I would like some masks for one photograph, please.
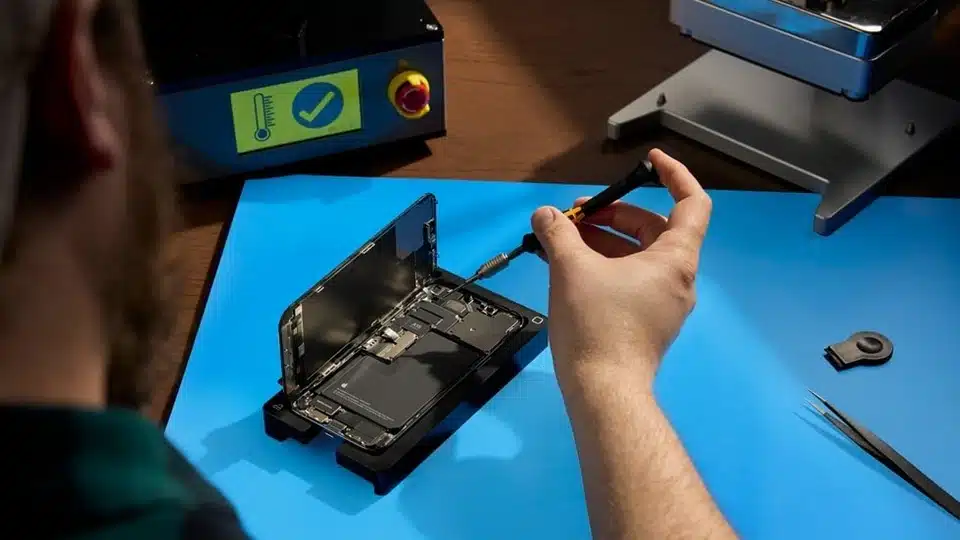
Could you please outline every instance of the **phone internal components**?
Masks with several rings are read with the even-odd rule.
[[[426,334],[430,329],[429,325],[424,322],[412,317],[405,316],[394,321],[394,325],[420,336]]]
[[[397,430],[403,427],[419,412],[470,372],[475,363],[481,358],[480,354],[436,333],[428,333],[420,339],[395,361],[387,364],[371,356],[363,355],[335,375],[323,386],[321,393],[324,397],[388,429]]]
[[[480,312],[471,312],[464,317],[462,322],[453,327],[450,333],[470,345],[484,352],[492,351],[519,321],[510,314],[501,312],[492,317]]]
[[[463,303],[458,300],[451,300],[444,301],[444,307],[457,315],[462,316],[466,315],[468,312],[468,307]]]

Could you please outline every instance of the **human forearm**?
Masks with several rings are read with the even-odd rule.
[[[576,439],[593,535],[600,540],[693,538],[700,539],[735,539],[735,534],[717,508],[673,429],[655,401],[645,376],[620,366],[589,373],[561,376],[564,394]]]

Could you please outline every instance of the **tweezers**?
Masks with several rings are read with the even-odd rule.
[[[810,400],[806,401],[811,407],[861,448],[954,517],[960,520],[960,502],[943,489],[877,436],[851,419],[815,392],[808,390],[813,396],[826,410]]]

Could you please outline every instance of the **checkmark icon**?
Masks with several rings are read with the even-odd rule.
[[[335,92],[329,90],[311,112],[304,110],[298,112],[299,117],[308,123],[312,123],[317,117],[335,97]]]

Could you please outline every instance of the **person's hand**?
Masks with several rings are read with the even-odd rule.
[[[609,371],[621,367],[645,377],[651,385],[661,359],[695,304],[694,283],[702,244],[711,214],[711,200],[685,166],[658,150],[652,150],[648,156],[676,203],[668,218],[619,201],[576,226],[555,207],[539,208],[532,217],[532,224],[550,267],[549,328],[550,342],[558,378],[577,377],[585,373]]]

